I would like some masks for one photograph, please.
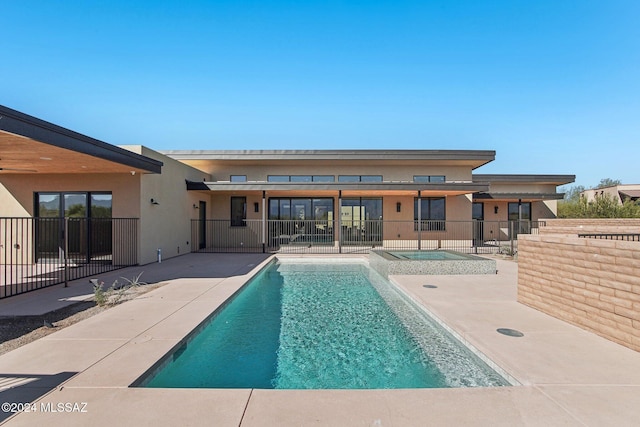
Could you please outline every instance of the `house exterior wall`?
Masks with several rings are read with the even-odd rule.
[[[209,175],[143,146],[124,146],[124,148],[150,158],[163,161],[162,174],[146,174],[142,176],[140,181],[139,196],[136,202],[139,206],[140,218],[140,248],[139,261],[141,265],[156,261],[158,248],[162,253],[162,258],[170,258],[191,251],[191,220],[199,217],[199,211],[193,207],[198,205],[200,201],[207,201],[207,209],[211,209],[210,195],[194,192],[187,192],[186,187],[186,180],[195,181],[201,181],[210,179]],[[157,201],[158,205],[150,203],[152,198]]]
[[[384,181],[413,181],[413,175],[444,175],[447,181],[471,181],[471,168],[467,166],[439,165],[395,164],[371,164],[374,162],[350,161],[334,161],[320,160],[312,162],[270,161],[258,164],[248,164],[240,162],[231,162],[222,164],[213,160],[209,162],[198,160],[180,160],[184,163],[191,165],[211,175],[212,181],[229,181],[231,175],[246,175],[248,181],[267,181],[268,175],[332,175],[336,177],[336,183],[339,175],[383,175]]]

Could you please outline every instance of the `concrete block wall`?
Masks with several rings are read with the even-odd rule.
[[[585,233],[640,233],[640,218],[628,219],[545,219],[546,226],[539,228],[539,233],[544,235],[553,234],[570,234],[575,235]]]
[[[640,352],[640,242],[591,239],[565,235],[520,235],[518,246],[518,301],[548,314]]]

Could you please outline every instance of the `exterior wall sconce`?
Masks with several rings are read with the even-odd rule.
[[[158,203],[157,199],[151,198],[150,201],[151,204],[155,205],[159,205],[159,201]]]
[[[498,206],[494,206],[494,214],[498,214],[499,210],[499,207]]]
[[[396,212],[401,212],[401,202],[397,202],[396,205]]]
[[[258,202],[254,202],[254,212],[259,212],[259,204]]]
[[[193,209],[199,209],[199,208],[194,202],[193,207]]]

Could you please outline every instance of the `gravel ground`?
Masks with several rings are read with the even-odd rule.
[[[33,316],[16,316],[0,317],[0,355],[6,353],[78,322],[107,310],[116,305],[124,303],[140,295],[162,286],[164,283],[131,287],[119,296],[117,303],[98,306],[93,300],[89,301],[79,302],[43,315]]]

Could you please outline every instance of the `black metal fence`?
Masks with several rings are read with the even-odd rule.
[[[640,241],[640,234],[634,233],[586,233],[584,234],[578,234],[578,237],[583,238],[613,240],[636,241]]]
[[[138,244],[138,218],[0,218],[0,298],[3,298],[84,277],[137,264]]]
[[[513,254],[517,251],[517,234],[537,234],[539,227],[544,226],[544,221],[396,221],[374,220],[349,220],[340,222],[328,220],[245,220],[241,226],[234,225],[228,220],[192,220],[192,252],[267,252],[290,253],[368,253],[371,249],[414,250],[446,249],[467,253],[490,254],[499,252]]]

